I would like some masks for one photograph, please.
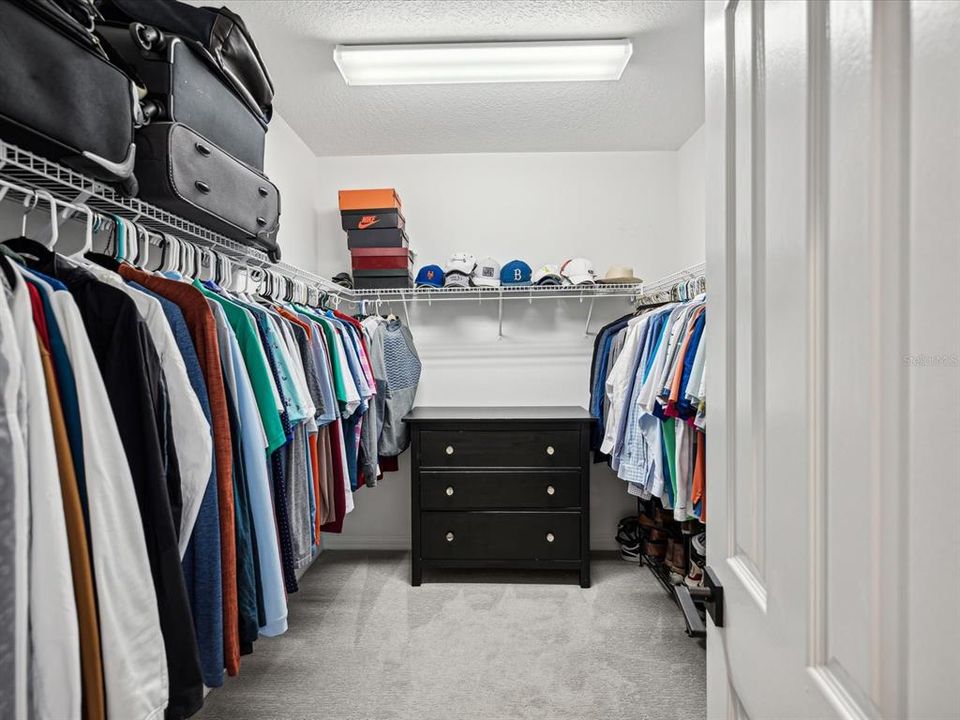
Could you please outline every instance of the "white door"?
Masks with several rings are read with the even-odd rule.
[[[709,336],[708,561],[725,587],[725,626],[708,625],[708,715],[712,718],[959,718],[960,706],[960,4],[951,0],[810,2],[733,0],[706,3],[707,249]]]

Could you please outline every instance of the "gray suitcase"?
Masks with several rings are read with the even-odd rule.
[[[280,253],[276,238],[279,228],[280,200],[279,190],[263,174],[229,154],[187,126],[177,123],[153,123],[137,131],[136,175],[140,183],[140,198],[238,241],[265,251],[274,262],[279,261]]]

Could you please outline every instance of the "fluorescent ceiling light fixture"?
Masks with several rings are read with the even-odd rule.
[[[334,50],[334,60],[347,84],[353,86],[392,85],[578,81],[612,81],[620,78],[632,53],[632,42],[626,39],[612,40],[582,40],[515,42],[371,45],[338,45]]]

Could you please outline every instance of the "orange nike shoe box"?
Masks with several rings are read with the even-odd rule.
[[[406,248],[410,244],[403,228],[373,228],[361,230],[347,230],[347,243],[349,250],[360,248]]]
[[[341,211],[358,211],[374,209],[383,210],[400,210],[402,206],[399,196],[394,188],[379,189],[339,190],[339,207]]]
[[[341,211],[342,227],[344,231],[388,228],[405,228],[405,218],[399,210],[394,209],[389,211],[375,210]]]

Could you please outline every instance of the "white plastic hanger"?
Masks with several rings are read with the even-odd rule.
[[[51,228],[50,237],[47,241],[40,241],[43,245],[52,251],[56,244],[59,238],[59,226],[56,202],[53,197],[49,192],[38,190],[35,196],[41,198],[48,202],[50,211],[50,224]],[[25,229],[25,222],[26,214],[24,217],[24,231]]]
[[[93,247],[93,236],[94,214],[92,210],[87,205],[79,205],[80,211],[84,213],[85,217],[84,243],[80,249],[72,254],[68,255],[69,259],[79,260],[87,253],[91,251]]]

